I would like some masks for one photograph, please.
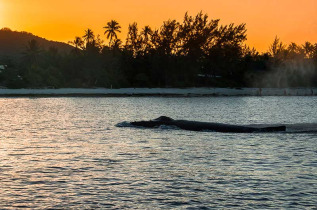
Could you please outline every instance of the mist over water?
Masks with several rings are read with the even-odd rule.
[[[317,166],[316,133],[287,133],[237,134],[185,131],[177,129],[139,129],[128,127],[116,127],[117,122],[153,119],[163,115],[178,119],[248,125],[253,124],[272,124],[313,125],[317,123],[317,97],[251,97],[173,98],[148,97],[134,98],[94,98],[1,98],[0,145],[0,184],[0,209],[35,208],[51,208],[56,209],[67,208],[103,208],[170,209],[229,208],[274,209],[281,208],[292,209],[314,208],[317,204],[316,182]]]
[[[309,60],[299,59],[298,60],[294,59],[295,60],[289,60],[282,63],[276,66],[272,66],[270,71],[263,73],[263,76],[253,81],[253,86],[258,87],[270,87],[278,88],[301,87],[313,87],[313,85],[317,76],[316,73],[316,66],[313,62]]]

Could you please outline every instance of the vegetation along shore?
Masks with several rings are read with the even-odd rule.
[[[306,42],[299,44],[292,43],[285,45],[277,36],[266,52],[261,53],[244,45],[247,38],[246,24],[237,24],[221,25],[219,19],[210,19],[207,14],[200,12],[195,16],[191,16],[186,13],[182,22],[167,19],[159,29],[152,29],[149,25],[139,29],[137,23],[130,23],[126,40],[119,40],[118,35],[121,31],[121,26],[116,20],[105,22],[104,35],[96,35],[91,29],[87,29],[82,36],[78,36],[67,44],[55,42],[51,42],[28,33],[12,31],[8,28],[3,28],[0,32],[0,86],[7,88],[90,88],[96,87],[109,88],[173,88],[196,87],[235,87],[264,88],[317,87],[317,43]]]

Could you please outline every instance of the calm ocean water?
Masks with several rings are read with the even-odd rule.
[[[264,209],[290,208],[297,209],[311,209],[317,206],[317,133],[278,133],[232,134],[209,132],[195,132],[172,129],[144,129],[115,127],[121,121],[148,120],[164,115],[172,118],[236,124],[285,124],[314,126],[317,121],[317,97],[251,97],[175,98],[146,97],[134,98],[95,98],[0,98],[0,159],[0,209],[37,208],[67,209],[98,208],[122,209],[126,208],[145,209],[207,209],[211,208]]]

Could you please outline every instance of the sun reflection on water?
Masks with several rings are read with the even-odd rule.
[[[0,140],[0,209],[7,208],[15,209],[19,207],[38,208],[139,208],[209,208],[216,207],[230,208],[234,207],[245,208],[285,208],[305,206],[311,206],[315,204],[313,183],[317,172],[315,165],[316,155],[315,135],[274,134],[228,134],[174,130],[119,128],[113,126],[118,122],[136,118],[147,119],[155,118],[160,113],[179,119],[182,114],[191,113],[186,118],[191,117],[206,121],[229,121],[241,123],[253,115],[252,122],[285,121],[304,119],[313,121],[316,115],[311,114],[309,120],[307,113],[317,113],[310,105],[316,103],[315,99],[307,97],[300,100],[296,98],[266,98],[265,104],[274,103],[291,106],[287,109],[283,108],[284,115],[280,115],[279,106],[275,104],[269,114],[263,111],[263,118],[255,113],[264,103],[258,98],[220,98],[149,98],[0,98],[0,131],[1,135]],[[300,114],[293,115],[291,110],[301,110]],[[296,204],[289,198],[296,199]]]

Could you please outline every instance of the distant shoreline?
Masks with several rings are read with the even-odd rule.
[[[0,97],[72,97],[129,97],[133,96],[138,97],[144,96],[171,97],[200,97],[204,96],[209,97],[216,96],[317,96],[317,87],[312,88],[244,88],[186,88],[182,89],[178,88],[123,88],[119,89],[93,88],[89,89],[81,88],[72,88],[50,89],[0,89]]]

